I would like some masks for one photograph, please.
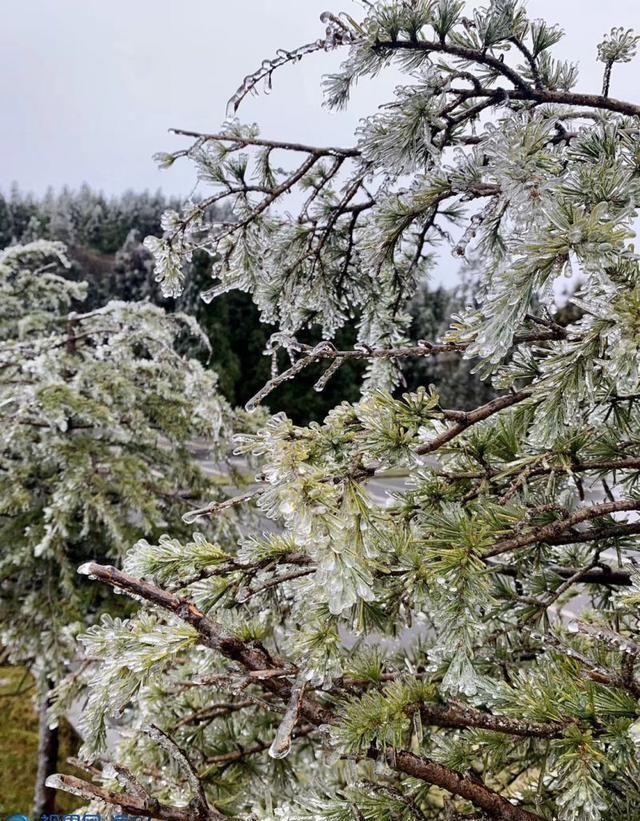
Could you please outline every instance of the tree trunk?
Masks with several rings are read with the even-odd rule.
[[[55,803],[56,791],[45,786],[45,782],[49,775],[57,771],[59,744],[59,732],[57,727],[52,729],[48,725],[47,713],[50,702],[48,691],[40,698],[38,745],[37,772],[34,803],[34,818],[38,819],[43,815],[52,815],[55,811]]]

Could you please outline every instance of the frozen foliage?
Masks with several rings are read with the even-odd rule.
[[[10,247],[0,252],[0,340],[5,341],[24,338],[47,328],[53,315],[61,315],[68,311],[74,300],[82,300],[87,288],[81,283],[74,283],[61,276],[69,265],[64,246],[60,243],[38,240],[26,245]]]
[[[80,583],[74,569],[84,557],[116,561],[136,536],[158,534],[189,507],[189,498],[198,499],[213,492],[211,486],[186,447],[193,436],[203,435],[222,448],[231,410],[217,394],[215,376],[196,361],[183,359],[174,351],[177,339],[187,334],[206,344],[194,321],[183,315],[170,316],[151,304],[113,302],[99,310],[83,314],[75,311],[87,288],[63,277],[66,256],[62,245],[41,240],[24,246],[13,246],[0,254],[0,422],[3,428],[0,449],[0,531],[3,547],[0,563],[0,640],[16,662],[26,663],[44,679],[58,680],[74,656],[76,636],[99,605],[96,587]]]
[[[87,757],[98,762],[111,754],[113,767],[94,772],[102,787],[61,776],[57,786],[137,814],[186,821],[226,817],[328,821],[493,818],[521,821],[621,821],[634,817],[640,804],[639,715],[639,580],[635,571],[640,507],[640,265],[633,242],[640,195],[639,105],[608,96],[616,65],[634,56],[635,36],[615,28],[598,49],[605,69],[602,94],[574,93],[577,67],[551,54],[563,35],[514,0],[495,0],[469,13],[459,0],[365,2],[362,19],[325,13],[326,37],[309,50],[345,48],[346,62],[326,83],[328,105],[343,107],[355,82],[394,66],[407,76],[392,102],[361,123],[353,147],[307,146],[262,138],[255,127],[228,120],[219,135],[191,135],[194,144],[169,159],[190,159],[212,195],[166,217],[164,238],[152,243],[160,283],[171,294],[181,289],[183,265],[197,249],[211,254],[215,280],[207,300],[236,287],[251,292],[265,319],[280,326],[271,344],[291,361],[284,372],[277,357],[268,389],[321,362],[330,376],[346,360],[370,363],[362,400],[337,406],[322,423],[300,428],[282,414],[237,437],[237,449],[259,464],[255,488],[233,502],[212,504],[200,515],[224,522],[238,506],[253,504],[270,527],[245,528],[236,544],[198,533],[139,540],[125,559],[125,574],[93,562],[82,571],[143,604],[129,620],[106,617],[83,636],[88,661]],[[409,303],[437,251],[473,260],[478,296],[441,340],[409,340]],[[436,384],[390,395],[400,359],[446,354],[467,357],[499,395],[471,410],[447,407]],[[302,52],[284,52],[247,78],[233,99],[234,106],[279,66],[298,60]],[[568,310],[556,314],[552,292],[557,278],[578,273],[581,285]],[[352,316],[359,322],[359,343],[351,350],[336,350],[329,339]],[[394,468],[410,477],[382,502],[372,482]],[[118,715],[126,730],[118,751],[104,752],[105,731],[111,715]],[[326,339],[311,347],[295,336],[309,324],[321,324]],[[234,220],[210,221],[205,207],[232,204]],[[282,208],[282,198],[290,191],[306,192],[297,215]],[[60,705],[74,690],[67,681],[60,690]]]

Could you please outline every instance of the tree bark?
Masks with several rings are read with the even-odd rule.
[[[50,704],[49,690],[41,696],[39,708],[39,727],[38,738],[37,771],[33,812],[35,819],[39,819],[42,815],[52,815],[55,811],[55,803],[56,791],[45,785],[46,779],[57,771],[59,747],[59,728],[50,728],[48,724],[48,708]]]

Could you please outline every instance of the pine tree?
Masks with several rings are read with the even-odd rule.
[[[10,244],[13,234],[13,228],[10,208],[6,198],[0,193],[0,247],[3,248]]]
[[[206,253],[196,254],[185,272],[185,288],[178,299],[164,298],[155,279],[152,256],[143,246],[142,239],[149,234],[161,235],[161,214],[174,203],[161,195],[138,194],[129,191],[118,197],[107,198],[85,186],[76,192],[65,189],[57,196],[50,188],[43,198],[29,198],[31,216],[25,226],[22,217],[22,206],[17,207],[18,234],[14,235],[12,209],[0,197],[0,247],[42,239],[74,243],[66,251],[72,264],[66,276],[89,284],[84,310],[101,307],[111,299],[134,301],[148,300],[170,311],[179,310],[194,316],[211,341],[212,354],[205,362],[218,373],[220,389],[229,402],[243,404],[260,389],[269,376],[271,362],[262,355],[275,326],[260,324],[259,313],[248,292],[235,291],[206,304],[199,295],[209,285],[211,261]],[[321,367],[312,368],[298,379],[283,385],[268,398],[273,413],[283,410],[297,422],[320,421],[341,398],[352,402],[359,394],[361,363],[349,363],[325,389],[318,393],[312,389],[322,371]],[[443,356],[432,362],[405,360],[403,370],[408,386],[433,378],[431,365],[444,372],[451,391],[445,399],[455,399],[461,395],[469,402],[488,393],[457,358]],[[425,282],[422,293],[424,306],[415,300],[416,338],[426,335],[420,329],[435,305],[448,309],[454,304],[445,290],[432,294]],[[354,324],[351,320],[336,342],[349,346],[354,342]],[[315,345],[323,336],[316,331],[304,334],[304,343]],[[24,197],[16,189],[14,203],[20,203]],[[218,218],[229,219],[231,212],[227,209]],[[441,323],[448,324],[448,313]]]
[[[281,67],[322,49],[345,50],[346,61],[325,83],[328,106],[342,109],[355,82],[394,67],[407,75],[395,98],[362,123],[351,147],[305,145],[262,137],[256,128],[228,120],[219,134],[184,133],[194,144],[160,160],[166,165],[187,158],[213,187],[207,203],[229,203],[236,218],[210,223],[203,202],[164,216],[164,238],[148,240],[166,295],[179,295],[192,254],[204,250],[216,261],[210,299],[235,287],[251,293],[265,321],[275,324],[273,377],[249,407],[310,366],[325,364],[323,383],[346,361],[368,362],[363,398],[338,405],[321,424],[300,427],[278,414],[237,446],[262,464],[252,503],[276,525],[266,533],[245,533],[237,546],[218,551],[201,537],[138,543],[127,556],[122,571],[90,561],[80,571],[135,598],[141,606],[128,620],[105,618],[82,637],[88,659],[94,659],[84,755],[98,763],[84,780],[61,775],[49,782],[95,803],[163,819],[281,818],[332,821],[491,818],[512,820],[619,821],[636,817],[640,799],[639,576],[633,560],[638,548],[640,497],[640,264],[631,240],[640,200],[640,105],[610,96],[616,65],[634,57],[638,37],[615,27],[597,48],[605,73],[600,92],[576,93],[577,68],[554,53],[563,32],[529,16],[518,0],[492,0],[466,17],[462,0],[367,1],[363,19],[324,13],[325,37],[263,63],[232,98],[232,108]],[[439,248],[479,260],[480,294],[440,340],[411,340],[409,303]],[[498,395],[470,411],[445,405],[436,386],[393,397],[401,360],[447,352],[469,359]],[[580,271],[579,313],[559,324],[553,312],[552,282],[569,271]],[[380,504],[370,482],[398,466],[410,472],[410,484]],[[107,717],[128,710],[128,732],[117,750],[104,750]],[[350,350],[333,346],[335,333],[355,316],[359,340]],[[297,215],[279,206],[292,191],[305,193]],[[299,340],[309,326],[321,327],[322,341],[310,347]],[[202,519],[227,516],[230,508],[211,504]]]
[[[157,539],[167,526],[198,500],[217,492],[189,452],[190,439],[203,435],[220,449],[230,417],[230,407],[217,395],[215,374],[176,353],[176,343],[186,333],[204,339],[194,322],[183,314],[170,316],[150,304],[113,302],[98,310],[84,314],[72,311],[85,296],[86,286],[63,277],[68,262],[62,245],[43,241],[14,247],[0,253],[0,418],[3,432],[0,449],[0,641],[12,662],[26,666],[35,677],[41,712],[45,719],[49,690],[67,675],[77,655],[77,635],[107,604],[113,613],[123,611],[106,592],[86,583],[75,572],[79,562],[91,557],[119,564],[122,554],[138,537]],[[55,729],[42,720],[36,814],[52,811],[51,796],[43,792],[44,778],[55,769]]]

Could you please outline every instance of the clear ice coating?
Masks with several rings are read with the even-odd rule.
[[[193,510],[186,513],[182,515],[182,521],[186,524],[191,525],[195,523],[199,518],[209,512],[209,508],[203,508],[201,509]]]
[[[608,732],[606,699],[590,699],[586,710],[580,702],[589,697],[549,652],[528,653],[527,622],[519,623],[522,608],[514,607],[513,582],[500,583],[495,573],[486,574],[485,547],[500,541],[507,530],[536,533],[539,509],[530,508],[548,502],[551,522],[566,508],[573,513],[576,497],[571,474],[586,422],[585,456],[596,458],[596,452],[629,453],[635,437],[619,437],[614,425],[617,412],[605,417],[609,397],[638,394],[640,334],[638,326],[639,273],[633,245],[623,267],[616,239],[637,216],[638,153],[630,146],[637,142],[637,127],[624,118],[596,116],[595,122],[581,115],[575,127],[570,124],[570,106],[523,106],[521,98],[512,108],[508,93],[490,88],[485,103],[496,102],[490,117],[470,122],[470,133],[462,128],[466,114],[477,115],[469,99],[487,78],[486,63],[496,44],[501,59],[490,58],[496,75],[507,71],[516,50],[505,50],[519,41],[519,30],[533,37],[532,66],[511,98],[537,94],[538,82],[544,88],[549,80],[559,96],[572,87],[571,70],[558,63],[541,63],[542,75],[536,79],[537,48],[555,39],[554,30],[545,30],[541,23],[522,24],[518,3],[492,0],[485,5],[497,13],[487,15],[489,22],[461,17],[458,31],[445,18],[456,19],[459,3],[448,0],[421,3],[392,0],[387,3],[363,3],[371,10],[364,28],[326,12],[321,18],[328,27],[327,44],[343,44],[353,30],[357,39],[347,69],[333,80],[334,107],[340,107],[340,94],[345,103],[352,80],[385,66],[393,49],[371,47],[389,28],[393,40],[402,40],[412,31],[421,36],[416,20],[438,19],[439,52],[462,40],[473,45],[483,39],[487,45],[480,57],[480,79],[454,64],[451,78],[435,66],[425,67],[431,46],[412,56],[412,43],[399,62],[409,69],[410,85],[400,89],[395,105],[380,107],[378,114],[362,123],[356,136],[357,158],[345,163],[340,150],[328,150],[328,156],[318,162],[312,154],[313,170],[302,165],[298,178],[318,201],[314,207],[306,197],[299,222],[268,196],[272,189],[287,191],[286,170],[269,167],[270,149],[260,154],[267,171],[249,169],[243,157],[251,153],[257,132],[231,121],[223,126],[222,146],[216,146],[216,137],[199,140],[190,155],[202,158],[201,181],[213,181],[212,203],[228,187],[233,194],[226,227],[220,214],[199,221],[205,209],[191,202],[182,220],[174,214],[162,222],[163,231],[178,232],[175,245],[157,239],[158,273],[165,293],[177,292],[182,288],[181,267],[186,270],[190,247],[224,260],[222,271],[213,273],[223,281],[203,296],[206,301],[234,286],[250,291],[264,320],[287,329],[288,335],[316,320],[332,334],[349,316],[358,323],[360,360],[374,357],[365,375],[367,400],[334,409],[329,423],[318,428],[297,429],[271,422],[263,425],[251,444],[249,433],[237,453],[255,453],[262,475],[258,512],[250,527],[263,516],[280,541],[268,542],[266,537],[246,549],[247,557],[235,552],[230,583],[236,586],[235,599],[245,599],[244,613],[227,613],[233,606],[234,589],[220,607],[219,616],[246,635],[258,634],[261,625],[272,630],[285,664],[305,662],[310,686],[340,689],[352,654],[338,629],[352,632],[356,651],[369,640],[385,642],[384,654],[371,667],[404,679],[401,660],[405,644],[386,655],[387,633],[394,639],[406,622],[412,632],[416,609],[427,641],[404,655],[409,676],[414,677],[426,655],[427,690],[468,696],[467,700],[488,710],[495,705],[508,708],[508,714],[535,719],[537,697],[543,706],[552,683],[571,730],[553,749],[558,753],[545,771],[553,776],[537,778],[540,806],[549,806],[549,814],[567,819],[611,817],[606,807],[601,817],[599,791],[616,802],[614,778],[607,762],[602,762],[604,747],[612,747],[621,757],[628,746],[626,723],[616,715],[620,705],[612,699],[612,740],[594,737],[594,756],[589,762],[589,746],[572,736],[573,720],[588,733],[594,709]],[[519,384],[533,385],[536,394],[523,415],[504,414],[505,424],[496,440],[492,420],[485,419],[478,438],[469,430],[431,464],[427,452],[422,467],[425,475],[406,494],[395,492],[387,508],[369,498],[368,491],[354,492],[358,485],[370,486],[364,478],[370,466],[393,467],[398,461],[412,473],[419,462],[413,447],[445,433],[456,418],[420,410],[413,410],[413,399],[404,407],[391,403],[392,395],[373,395],[373,387],[398,384],[394,351],[409,343],[411,316],[401,317],[416,286],[430,266],[431,246],[456,239],[463,234],[453,253],[469,259],[484,291],[477,297],[469,291],[467,303],[478,304],[466,309],[449,339],[457,351],[485,357],[476,368],[496,390],[509,391]],[[164,627],[138,617],[131,632],[125,627],[102,627],[87,640],[94,643],[113,671],[109,680],[99,677],[93,727],[102,720],[100,699],[115,701],[114,712],[119,716],[132,701],[131,690],[141,693],[141,710],[134,727],[140,726],[158,705],[162,726],[175,725],[176,700],[162,703],[157,692],[177,693],[217,669],[205,647],[191,653],[189,633],[181,633],[173,618]],[[327,785],[320,784],[317,818],[324,817],[327,802],[325,785],[333,792],[337,762],[320,750],[312,763],[304,750],[299,761],[292,743],[300,731],[300,715],[307,715],[302,688],[289,674],[284,707],[273,729],[272,758],[288,758],[294,776],[297,766],[306,781],[305,791],[326,774]],[[550,282],[559,275],[569,275],[566,257],[582,279],[583,308],[576,299],[573,306],[583,313],[574,333],[560,331],[553,321],[535,315],[550,299]],[[520,687],[511,687],[506,668],[488,663],[495,651],[494,628],[503,631],[506,607],[513,620],[509,625],[511,662],[519,662],[518,644],[524,631],[527,666],[545,677],[536,684],[535,674]],[[164,573],[184,582],[182,570],[192,559],[198,566],[208,562],[206,550],[178,545],[175,552],[151,548],[140,576]],[[295,375],[295,362],[323,363],[342,352],[324,352],[307,345],[297,348],[282,339],[281,354],[273,347],[271,379],[267,391]],[[255,798],[259,817],[291,818],[295,812],[278,787],[265,790],[264,772],[257,771],[255,783],[239,784],[244,799]],[[419,711],[411,719],[411,753],[431,755],[435,746],[436,760],[451,757],[442,737],[423,730]],[[631,655],[634,647],[623,637],[614,639],[604,629],[581,623],[580,629],[593,639],[611,643]],[[224,673],[211,678],[234,699],[245,692],[245,678],[234,669],[232,678]],[[268,80],[276,64],[266,60],[260,71],[247,79],[233,101],[233,108],[262,79]],[[608,60],[632,48],[619,34],[599,50],[601,59]],[[292,566],[312,573],[303,583],[293,585],[278,575],[293,555]],[[543,331],[544,345],[530,349],[526,341],[512,354],[514,336],[538,338],[538,320],[556,332]],[[561,654],[578,659],[578,651],[561,645],[552,632],[536,639]],[[258,584],[272,577],[276,585],[267,598],[247,595],[256,576]],[[564,551],[544,550],[530,545],[536,567],[548,558],[557,563]],[[475,745],[462,744],[460,770],[465,773],[478,754]],[[534,741],[523,754],[529,771],[546,767],[530,759],[546,744]],[[254,721],[237,716],[221,734],[221,741],[237,740],[239,723]],[[396,767],[396,759],[383,746],[378,766],[381,777],[388,774],[385,762]],[[159,663],[184,647],[190,648],[185,663]],[[348,785],[358,777],[354,761],[346,761],[344,779]],[[456,116],[449,106],[451,96],[464,98],[453,103],[462,110],[463,119],[450,128]],[[337,366],[337,358],[314,386],[320,391]],[[214,510],[214,506],[185,514],[188,524]],[[440,224],[445,218],[456,224],[455,239],[448,236]],[[466,83],[462,95],[448,91],[453,78]],[[193,587],[193,593],[206,603],[213,592]],[[99,565],[87,563],[79,572],[102,574]],[[352,209],[352,229],[342,215],[335,207]],[[335,183],[329,178],[332,158],[341,172]],[[447,504],[462,515],[454,521],[443,512]],[[125,646],[118,636],[126,636],[126,655],[112,652],[115,645]],[[289,353],[292,367],[280,374],[278,367]],[[134,679],[140,669],[150,672],[150,683]],[[568,795],[573,804],[552,809],[554,798],[565,801]],[[636,412],[629,408],[629,430],[637,428]],[[506,741],[505,751],[517,758],[517,746]],[[541,586],[558,575],[540,572]],[[235,180],[251,179],[251,185],[227,183],[235,172]],[[160,667],[168,686],[155,686]],[[344,752],[345,742],[336,736],[337,756]],[[571,751],[580,743],[580,754],[574,767]],[[399,701],[394,701],[392,683],[389,688],[390,707],[395,710]],[[254,565],[244,576],[234,564]],[[253,407],[267,396],[263,391],[248,406]],[[166,792],[165,774],[160,772],[159,787]],[[611,425],[604,440],[597,439],[605,425]],[[199,732],[194,732],[189,747],[197,747]],[[623,669],[625,677],[634,674],[626,660]],[[366,687],[362,699],[381,689]],[[221,541],[227,538],[226,523],[220,526]],[[488,669],[495,669],[499,682],[490,680]],[[424,341],[419,355],[433,352]],[[243,539],[248,531],[243,520],[239,531]],[[273,813],[270,793],[280,805]],[[138,745],[140,758],[145,757],[146,745]],[[596,353],[592,354],[582,342],[586,338]],[[193,749],[199,762],[207,753]],[[250,423],[261,426],[261,417],[254,416]],[[602,199],[600,214],[591,206]],[[337,702],[324,700],[328,712]],[[402,713],[403,747],[407,740]],[[106,343],[96,349],[108,356]],[[363,765],[363,775],[372,776],[371,769]],[[510,790],[509,801],[522,798]],[[461,470],[475,478],[455,476]],[[466,483],[478,489],[467,494]],[[526,564],[528,549],[519,554]],[[181,787],[176,801],[184,803]],[[301,201],[298,191],[289,200]],[[233,236],[234,226],[239,227],[237,241]],[[237,540],[229,522],[232,543]],[[615,761],[617,774],[625,772]],[[279,52],[284,61],[292,54]],[[628,321],[634,334],[624,330]],[[375,608],[366,606],[377,597]],[[413,697],[412,683],[406,692]],[[549,462],[538,459],[550,454]],[[491,782],[496,774],[487,772]],[[380,808],[388,796],[382,795]]]
[[[287,757],[291,749],[291,737],[283,737],[279,729],[268,751],[270,757],[274,759],[282,759]]]
[[[332,376],[336,373],[343,363],[343,359],[335,359],[314,385],[314,390],[318,392],[322,392],[328,383]]]
[[[113,764],[109,762],[103,767],[102,774],[104,778],[114,780],[118,779],[118,773],[116,769]]]
[[[88,561],[80,565],[77,569],[77,573],[81,575],[85,575],[91,577],[94,564],[96,564],[92,561]]]
[[[284,758],[289,754],[292,744],[292,735],[294,730],[299,716],[301,704],[306,684],[306,677],[301,674],[296,682],[292,687],[287,709],[279,726],[274,739],[269,749],[269,756],[274,759],[280,759]]]

